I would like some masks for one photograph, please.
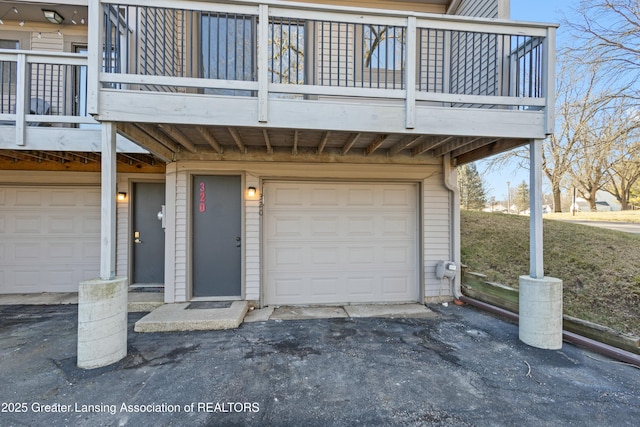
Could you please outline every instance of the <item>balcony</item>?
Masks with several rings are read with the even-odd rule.
[[[89,76],[89,109],[99,120],[117,122],[119,130],[166,160],[238,158],[253,152],[276,156],[281,153],[354,154],[417,157],[449,154],[463,162],[517,146],[551,133],[553,124],[554,26],[495,20],[306,4],[246,1],[225,3],[190,2],[187,9],[178,2],[160,1],[102,2],[90,9],[90,46],[103,46],[102,51],[90,51]]]
[[[0,159],[14,163],[23,162],[41,162],[72,163],[99,167],[99,155],[93,153],[101,150],[101,125],[87,114],[87,57],[83,54],[0,49],[0,73],[2,77],[0,92]],[[126,164],[133,162],[150,165],[154,161],[145,150],[123,137],[118,138],[118,151],[129,153],[120,155],[119,159]]]

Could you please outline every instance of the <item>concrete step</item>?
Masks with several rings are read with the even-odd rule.
[[[164,292],[129,292],[128,297],[128,312],[151,312],[164,304]]]
[[[241,324],[248,309],[249,305],[247,301],[235,301],[227,308],[189,309],[190,303],[183,303],[165,304],[156,309],[135,323],[134,330],[137,332],[160,332],[206,330],[211,330],[232,329],[236,328]]]

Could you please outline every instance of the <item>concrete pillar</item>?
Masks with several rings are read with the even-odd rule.
[[[548,277],[541,278],[533,278],[529,276],[520,276],[519,281],[519,339],[529,345],[539,348],[556,350],[562,348],[562,331],[563,309],[562,299],[563,295],[562,283],[560,279]]]
[[[544,276],[543,261],[543,230],[542,207],[542,140],[532,140],[530,146],[530,276],[520,276],[519,285],[519,339],[529,345],[544,349],[562,349],[562,326],[563,306],[562,301],[563,295],[562,280]]]
[[[123,277],[118,277],[112,280],[95,279],[80,283],[78,298],[78,332],[77,355],[77,367],[88,369],[102,367],[117,362],[127,355],[127,314],[128,292],[127,279]]]
[[[127,355],[127,316],[128,294],[127,277],[115,277],[116,243],[116,128],[114,123],[107,122],[102,124],[101,181],[101,233],[100,278],[79,283],[78,300],[78,328],[77,367],[89,369],[105,366],[117,362]]]

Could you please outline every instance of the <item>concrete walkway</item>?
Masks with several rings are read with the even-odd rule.
[[[640,223],[629,223],[617,222],[601,221],[581,220],[559,219],[554,219],[552,220],[567,222],[584,225],[618,231],[635,234],[640,234]]]

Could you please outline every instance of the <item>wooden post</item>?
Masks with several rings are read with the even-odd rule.
[[[103,31],[102,13],[103,5],[100,1],[88,1],[88,48],[87,71],[87,113],[93,115],[99,113],[98,106],[99,89],[100,85],[99,80],[102,67]]]
[[[405,109],[406,113],[406,121],[405,125],[407,129],[411,129],[415,128],[416,116],[416,78],[417,60],[416,55],[417,37],[416,18],[412,16],[407,18],[406,51],[406,79],[405,83],[406,91],[406,105]]]
[[[537,139],[530,141],[530,277],[536,279],[542,279],[544,276],[543,261],[543,230],[542,207],[542,148],[543,140]]]
[[[545,112],[545,134],[550,135],[554,133],[555,115],[555,78],[556,56],[556,27],[551,27],[547,29],[547,35],[543,42],[543,52],[544,58],[542,82],[543,86],[543,93],[546,99]]]
[[[25,115],[27,111],[27,105],[31,103],[27,96],[28,86],[28,77],[26,55],[24,54],[18,54],[17,57],[16,96],[16,145],[21,146],[25,146],[25,130],[26,124]]]
[[[112,122],[103,122],[102,127],[101,177],[101,233],[100,276],[100,280],[113,280],[115,277],[116,253],[116,125]]]
[[[259,7],[258,38],[258,121],[265,124],[268,120],[268,87],[269,83],[268,62],[268,45],[269,35],[268,37],[269,25],[268,6],[262,3]]]

